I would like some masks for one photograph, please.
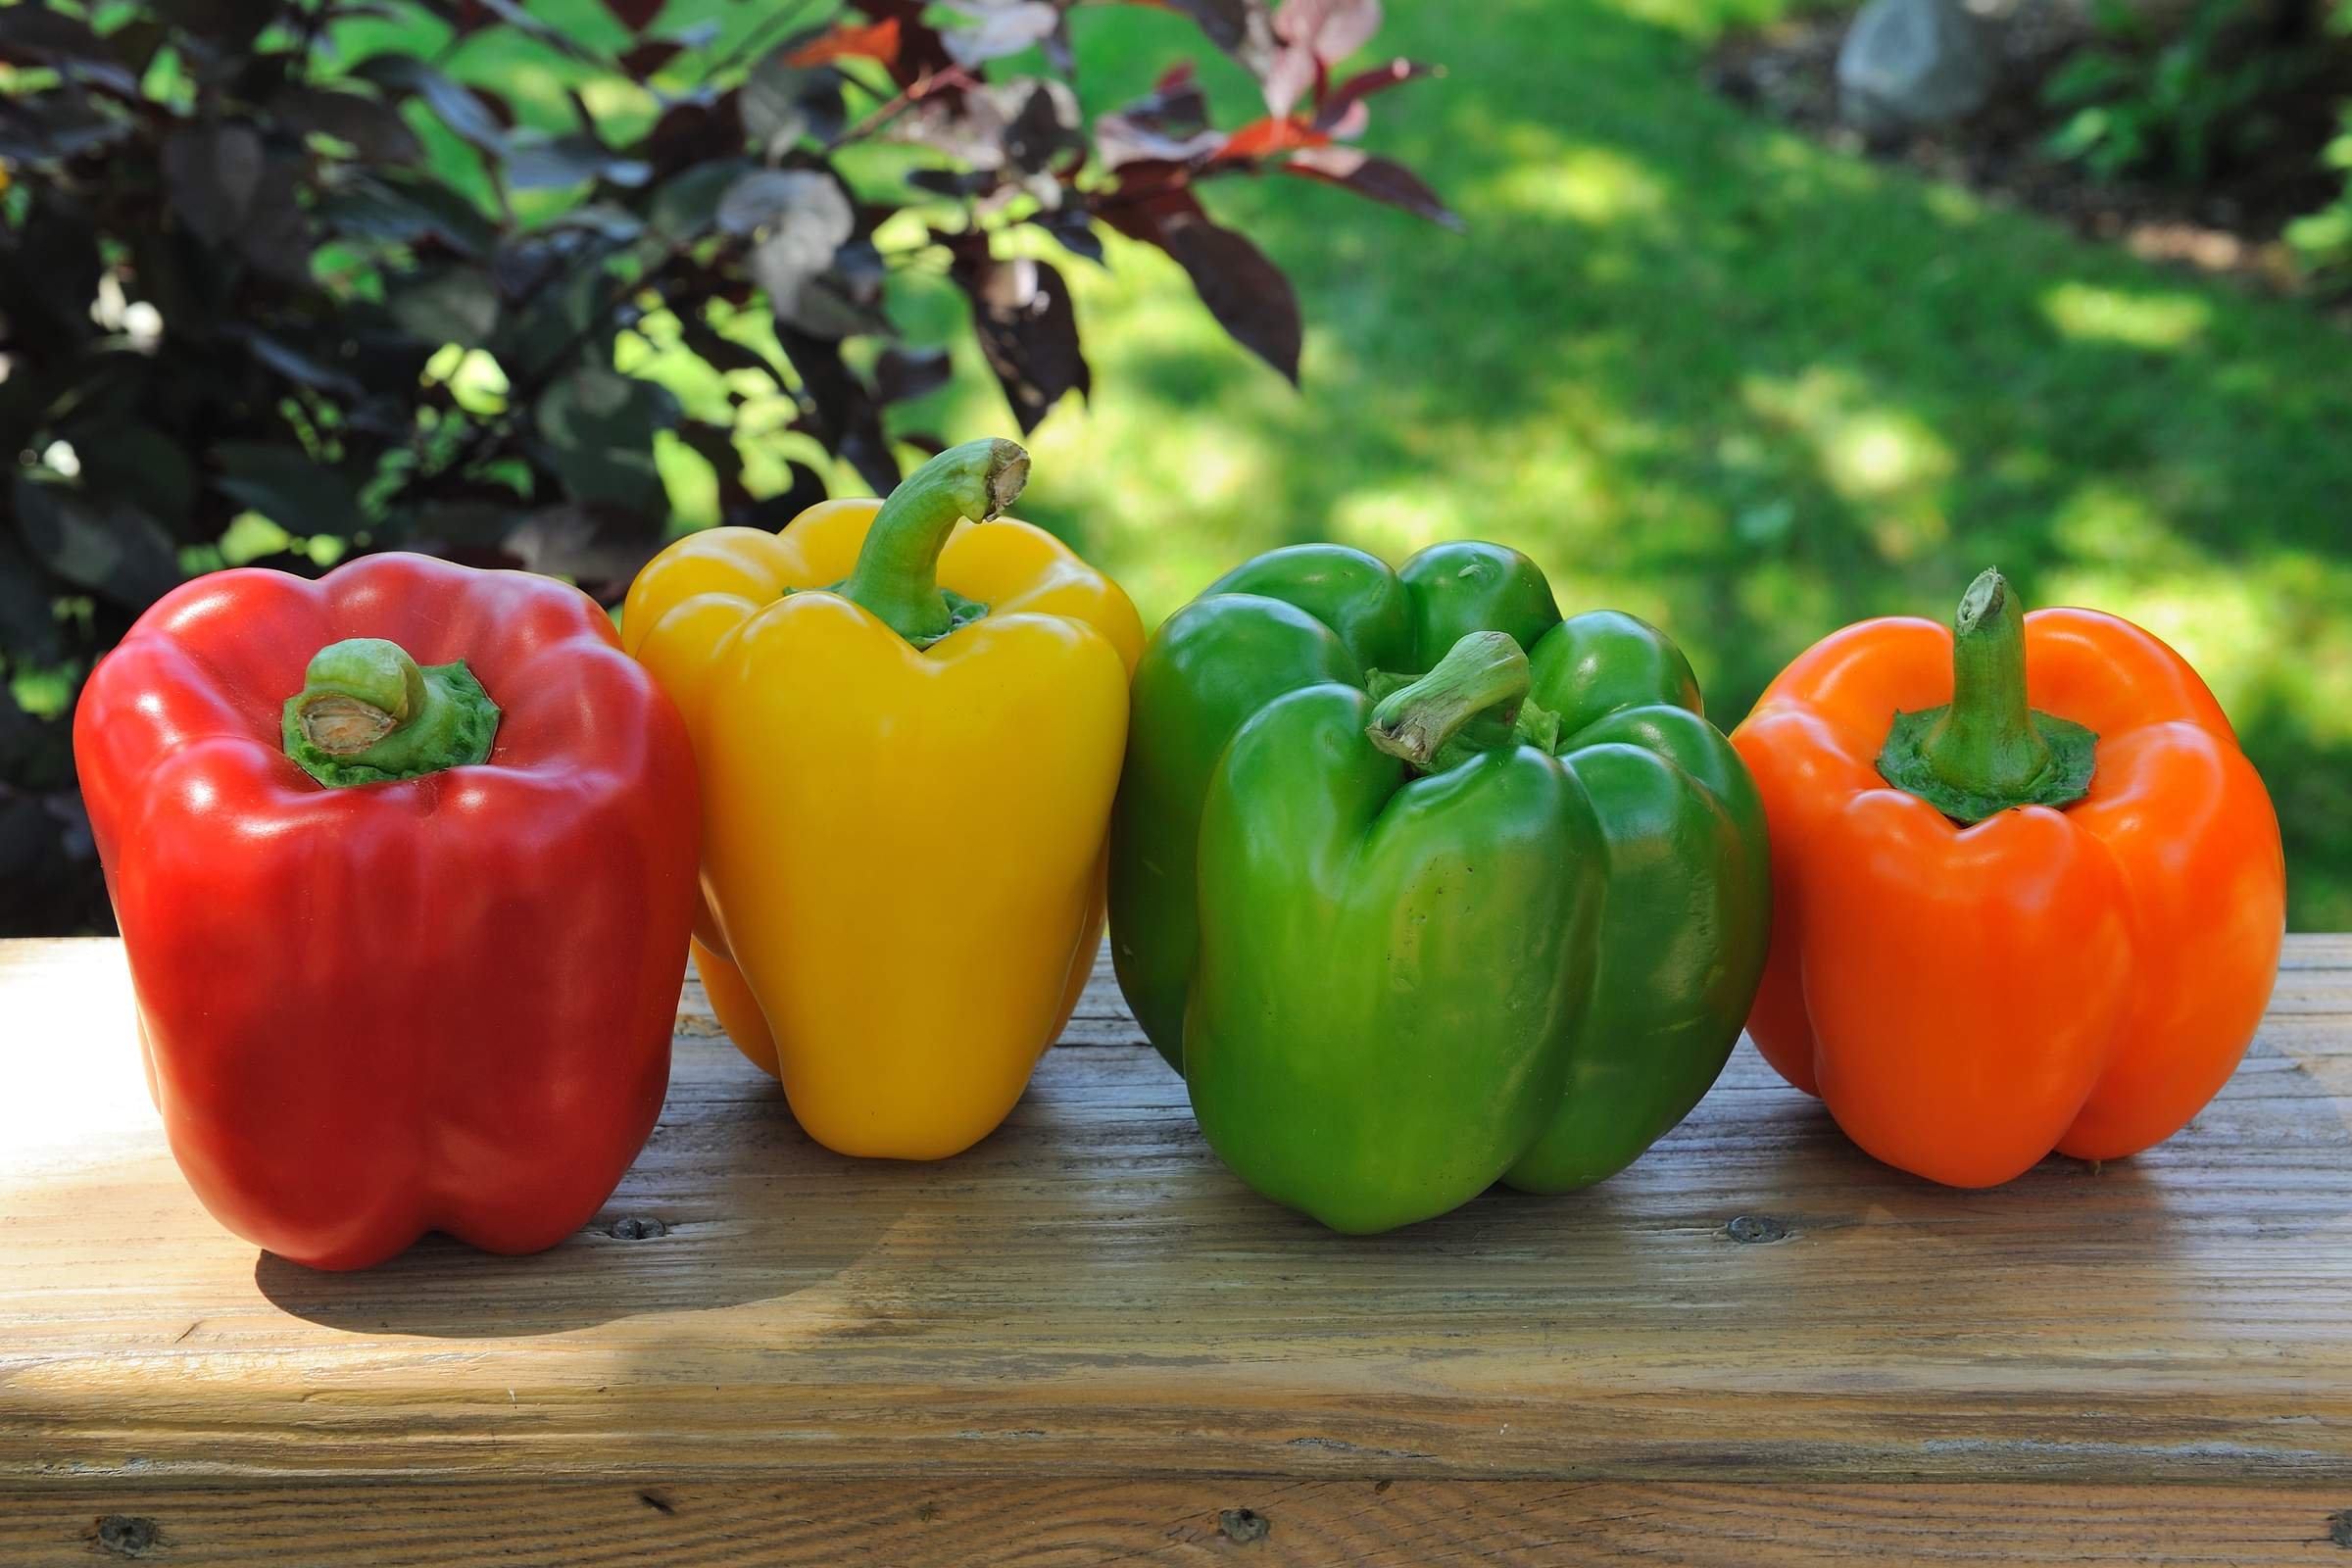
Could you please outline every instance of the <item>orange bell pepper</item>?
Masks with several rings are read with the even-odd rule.
[[[1760,1052],[1792,1085],[1821,1097],[1843,1131],[1879,1160],[1950,1185],[1981,1188],[2014,1178],[2052,1151],[2096,1160],[2133,1154],[2180,1130],[2228,1079],[2256,1030],[2274,984],[2284,922],[2284,864],[2268,793],[2205,684],[2178,654],[2141,628],[2094,610],[2053,609],[2025,615],[1999,573],[1988,570],[1969,588],[1953,632],[1922,618],[1885,618],[1847,626],[1806,651],[1776,679],[1731,739],[1753,773],[1766,805],[1776,904],[1767,971],[1748,1025]]]

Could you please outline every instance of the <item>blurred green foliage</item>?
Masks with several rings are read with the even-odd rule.
[[[1110,269],[1067,268],[1097,378],[1090,401],[1063,400],[1030,440],[1038,465],[1022,510],[1116,573],[1153,622],[1242,558],[1298,539],[1338,538],[1395,559],[1439,537],[1489,536],[1529,552],[1549,571],[1567,608],[1613,604],[1668,625],[1694,659],[1716,718],[1735,722],[1784,662],[1837,624],[1878,613],[1947,615],[1970,576],[1997,563],[2034,603],[2095,605],[2147,624],[2205,672],[2270,784],[2286,835],[2295,928],[2352,930],[2352,339],[2303,307],[2146,263],[1897,169],[1828,150],[1723,102],[1702,84],[1701,55],[1728,26],[1769,22],[1785,0],[1494,0],[1466,27],[1451,6],[1392,6],[1379,45],[1448,72],[1369,143],[1418,169],[1469,222],[1466,238],[1434,232],[1410,217],[1286,182],[1226,182],[1208,198],[1218,220],[1246,227],[1298,281],[1307,328],[1300,392],[1226,340],[1172,262],[1109,235]],[[1091,114],[1128,102],[1194,46],[1188,23],[1139,8],[1083,7],[1072,15],[1079,88]],[[957,377],[905,416],[955,440],[1010,426],[1008,414],[959,325],[963,301],[944,277],[895,305],[910,337],[957,340]],[[679,528],[712,520],[710,478],[686,451],[663,455]],[[689,409],[723,407],[729,386],[679,357],[669,383]],[[1255,89],[1237,69],[1204,72],[1220,121],[1243,118]],[[740,7],[674,0],[729,22]]]
[[[1875,613],[1946,615],[1977,569],[1997,563],[2034,603],[2095,605],[2147,624],[2205,672],[2270,784],[2285,828],[2295,928],[2352,930],[2352,339],[2303,307],[2133,259],[1911,173],[1825,149],[1720,101],[1701,84],[1700,55],[1726,24],[1762,20],[1771,0],[1508,0],[1465,28],[1444,7],[1393,8],[1382,45],[1446,65],[1449,76],[1374,138],[1432,179],[1469,222],[1467,238],[1433,235],[1405,217],[1261,186],[1217,191],[1219,218],[1244,224],[1299,282],[1308,329],[1299,394],[1218,339],[1172,266],[1115,244],[1112,271],[1073,270],[1077,307],[1100,371],[1092,404],[1059,408],[1033,438],[1038,467],[1023,508],[1116,572],[1154,620],[1246,555],[1293,540],[1335,537],[1394,558],[1442,536],[1489,536],[1530,552],[1559,585],[1564,606],[1616,605],[1668,625],[1694,659],[1715,717],[1734,722],[1787,659],[1834,626]],[[1174,20],[1119,9],[1076,14],[1081,87],[1105,103],[1133,94],[1180,44]],[[929,421],[956,437],[1003,424],[1003,409],[965,374]]]

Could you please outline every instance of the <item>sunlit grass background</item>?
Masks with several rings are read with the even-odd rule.
[[[1022,509],[1116,574],[1154,621],[1240,559],[1285,542],[1332,537],[1395,558],[1437,539],[1475,535],[1514,544],[1548,568],[1565,608],[1613,604],[1663,623],[1683,642],[1727,728],[1788,657],[1836,624],[1881,612],[1945,615],[1971,574],[1996,563],[2036,602],[2098,605],[2154,628],[2206,673],[2269,781],[2286,828],[2295,927],[2352,929],[2352,336],[2299,307],[2146,264],[1946,187],[1812,145],[1710,95],[1697,66],[1710,37],[1775,0],[1521,0],[1469,7],[1395,3],[1378,48],[1444,63],[1449,74],[1380,99],[1369,143],[1426,175],[1470,223],[1463,238],[1307,182],[1224,180],[1206,194],[1214,214],[1255,237],[1297,281],[1308,324],[1301,393],[1222,338],[1171,262],[1113,237],[1107,270],[1065,260],[1098,386],[1092,403],[1065,402],[1031,439],[1037,469]],[[1114,108],[1200,43],[1175,15],[1110,6],[1073,15],[1084,97]],[[958,380],[900,422],[956,439],[1011,428],[944,281],[913,278],[895,309],[913,333],[957,341]],[[495,35],[468,44],[454,64],[551,124],[564,118],[557,80]],[[669,379],[692,410],[725,417],[725,387],[674,356],[639,353],[630,366]],[[662,456],[681,526],[711,520],[710,470],[678,446]],[[810,458],[780,406],[744,410],[746,452]],[[1246,80],[1221,67],[1210,77],[1228,123],[1252,112]],[[673,0],[665,25],[703,13],[738,30],[751,8]],[[583,2],[582,29],[610,24]]]

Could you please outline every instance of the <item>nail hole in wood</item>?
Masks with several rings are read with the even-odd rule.
[[[1770,1244],[1786,1240],[1790,1233],[1784,1222],[1770,1216],[1740,1215],[1730,1220],[1725,1227],[1726,1232],[1733,1241],[1742,1244]]]
[[[1250,1544],[1265,1540],[1270,1533],[1271,1523],[1267,1517],[1252,1509],[1245,1508],[1221,1510],[1218,1516],[1220,1535],[1239,1544]]]
[[[144,1556],[161,1544],[163,1533],[154,1521],[145,1517],[115,1514],[99,1517],[96,1526],[96,1540],[101,1548],[116,1555],[134,1558]]]
[[[631,1216],[614,1221],[609,1228],[608,1234],[615,1239],[634,1240],[658,1238],[666,1234],[668,1227],[659,1219]]]

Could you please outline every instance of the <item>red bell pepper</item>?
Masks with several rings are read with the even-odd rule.
[[[650,1133],[661,1107],[696,890],[699,825],[691,748],[679,717],[590,598],[554,579],[384,554],[346,564],[316,583],[263,568],[220,571],[185,584],[153,606],[89,677],[74,719],[81,786],[130,964],[150,1086],[178,1163],[200,1199],[227,1228],[279,1255],[320,1268],[366,1267],[436,1228],[496,1252],[535,1251],[569,1236],[603,1204]]]

